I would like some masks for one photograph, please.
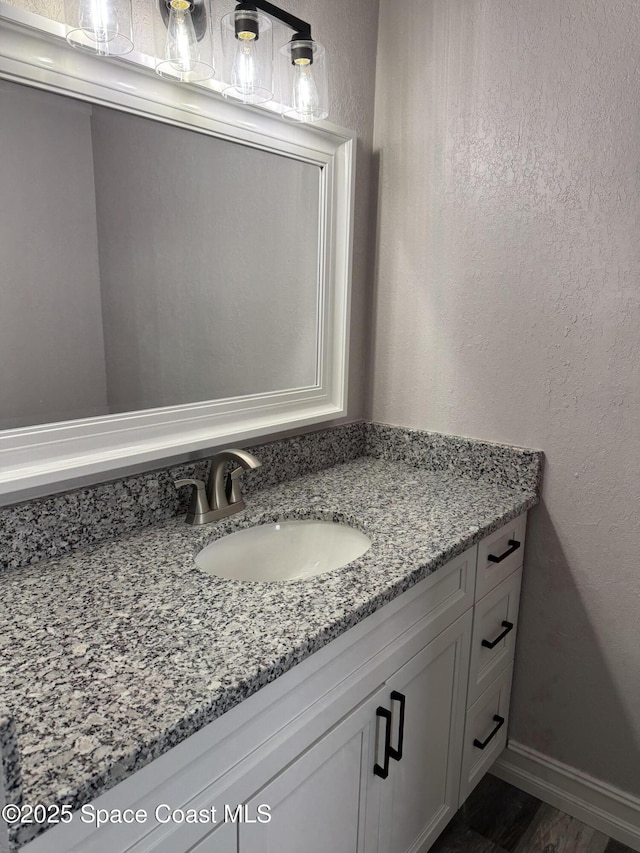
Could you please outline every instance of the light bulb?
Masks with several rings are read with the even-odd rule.
[[[294,109],[300,116],[303,121],[311,119],[319,108],[320,100],[318,90],[314,78],[312,70],[312,66],[310,62],[294,62],[294,72],[292,105]]]
[[[200,59],[197,39],[188,0],[171,0],[165,54],[165,58],[178,72],[187,73],[192,71]]]
[[[104,55],[108,53],[108,42],[112,40],[118,31],[118,22],[114,4],[106,0],[82,0],[79,12],[79,26],[96,45],[96,52]]]
[[[256,41],[254,36],[249,37],[244,35],[237,38],[237,45],[231,75],[231,83],[241,95],[253,96],[261,84],[258,74],[258,67],[255,54]]]

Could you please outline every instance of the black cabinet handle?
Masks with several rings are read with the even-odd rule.
[[[501,624],[504,629],[495,640],[489,641],[483,638],[481,645],[489,649],[493,649],[499,642],[507,636],[514,627],[514,623],[504,620]]]
[[[384,762],[382,766],[375,762],[373,770],[374,774],[383,779],[387,779],[389,772],[389,764],[391,745],[390,747],[391,731],[391,720],[392,718],[391,711],[379,705],[376,711],[376,716],[385,718],[385,735]]]
[[[521,543],[515,540],[508,540],[508,544],[510,547],[502,555],[498,556],[492,555],[494,554],[489,554],[487,558],[489,562],[497,563],[501,562],[517,550],[521,545]]]
[[[477,738],[473,740],[473,745],[479,749],[483,750],[495,736],[500,729],[505,723],[505,718],[498,715],[494,715],[493,720],[498,723],[487,738],[483,741],[478,740]]]
[[[396,701],[400,702],[400,711],[398,733],[398,741],[397,748],[389,747],[389,753],[390,757],[397,761],[402,760],[403,750],[404,728],[405,716],[405,709],[406,697],[397,691],[392,691],[390,695],[391,701]]]

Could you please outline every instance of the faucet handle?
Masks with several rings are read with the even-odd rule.
[[[182,479],[174,481],[174,484],[177,489],[188,485],[194,487],[188,511],[185,520],[186,523],[196,525],[205,523],[211,519],[206,518],[210,510],[209,504],[206,493],[206,488],[204,482],[198,479]]]
[[[234,505],[240,502],[244,503],[241,490],[240,479],[244,472],[243,466],[237,466],[230,471],[227,477],[226,488],[226,494],[229,505]]]
[[[224,517],[244,509],[245,505],[242,497],[239,479],[245,470],[252,470],[261,466],[261,462],[252,454],[248,451],[236,448],[230,448],[216,453],[212,458],[207,494],[211,511],[217,513],[219,517]],[[226,474],[228,463],[233,465],[231,472]]]

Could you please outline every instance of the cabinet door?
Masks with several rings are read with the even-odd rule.
[[[375,780],[373,786],[382,788],[379,831],[380,853],[417,853],[428,848],[450,819],[457,808],[472,616],[470,611],[447,629],[402,667],[385,685],[392,713],[392,749],[397,749],[399,744],[402,702],[404,706],[402,758],[391,761],[389,776],[386,780]]]
[[[189,853],[237,853],[238,849],[237,838],[237,827],[231,823],[225,823],[211,833],[202,841],[190,850]]]
[[[241,823],[239,827],[239,853],[356,853],[375,853],[377,846],[377,808],[370,802],[367,810],[368,782],[375,761],[376,721],[376,706],[381,702],[382,690],[367,700],[339,723],[259,792],[247,805],[247,814],[254,820],[259,815],[269,815],[269,822]]]

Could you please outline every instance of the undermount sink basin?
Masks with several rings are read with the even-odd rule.
[[[205,572],[223,578],[250,581],[283,581],[309,578],[341,567],[363,555],[370,547],[371,541],[366,535],[347,525],[328,521],[308,520],[292,520],[266,524],[241,530],[218,539],[199,552],[195,559],[196,565]]]

